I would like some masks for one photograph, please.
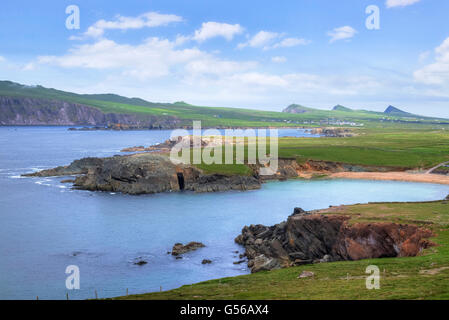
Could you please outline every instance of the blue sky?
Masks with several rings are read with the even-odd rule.
[[[151,101],[184,101],[200,105],[255,108],[270,110],[280,110],[292,103],[327,109],[337,104],[380,111],[391,104],[411,112],[449,117],[449,2],[445,0],[338,0],[247,1],[171,0],[156,1],[128,0],[124,2],[75,0],[67,1],[7,1],[2,1],[0,15],[0,78],[31,85],[37,84],[80,93],[113,93],[144,98]],[[380,30],[368,30],[364,24],[368,16],[364,11],[369,4],[379,7]],[[80,30],[66,29],[66,8],[76,4],[80,10]]]

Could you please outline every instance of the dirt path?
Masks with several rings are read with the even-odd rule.
[[[413,182],[433,183],[438,184],[445,184],[449,185],[449,176],[432,174],[420,173],[394,172],[341,172],[337,173],[333,173],[328,177],[334,178],[355,179],[378,180],[404,181]]]
[[[449,161],[443,163],[441,163],[436,166],[432,168],[427,171],[426,170],[426,174],[430,174],[436,169],[447,164],[449,164]]]

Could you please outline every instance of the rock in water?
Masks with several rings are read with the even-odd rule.
[[[213,262],[211,260],[205,259],[203,260],[202,261],[203,266],[205,264],[210,264]]]
[[[184,245],[181,243],[177,243],[173,246],[172,253],[170,253],[174,256],[177,256],[188,252],[196,250],[206,246],[202,243],[198,242],[191,242],[186,245]]]
[[[60,181],[60,183],[64,184],[67,183],[73,183],[76,181],[72,179],[68,179]]]
[[[390,223],[354,224],[346,223],[351,217],[336,215],[327,215],[298,213],[289,217],[287,221],[270,227],[258,225],[245,226],[239,236],[235,239],[236,243],[243,245],[246,249],[245,254],[248,259],[248,266],[252,272],[314,263],[348,260],[356,260],[372,258],[407,256],[415,256],[423,249],[433,245],[428,239],[433,235],[431,231],[412,225],[402,225]]]
[[[142,266],[147,264],[148,262],[143,259],[139,257],[140,258],[136,258],[133,263],[135,265]]]

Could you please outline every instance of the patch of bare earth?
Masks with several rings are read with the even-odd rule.
[[[421,270],[420,273],[420,274],[429,275],[435,275],[441,272],[449,269],[449,267],[441,267],[439,268],[429,269],[425,270]]]

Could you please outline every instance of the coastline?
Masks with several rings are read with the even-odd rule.
[[[449,176],[444,175],[432,174],[419,173],[399,172],[338,172],[336,173],[332,173],[327,177],[334,179],[349,179],[372,180],[395,181],[412,182],[429,183],[449,185]]]

